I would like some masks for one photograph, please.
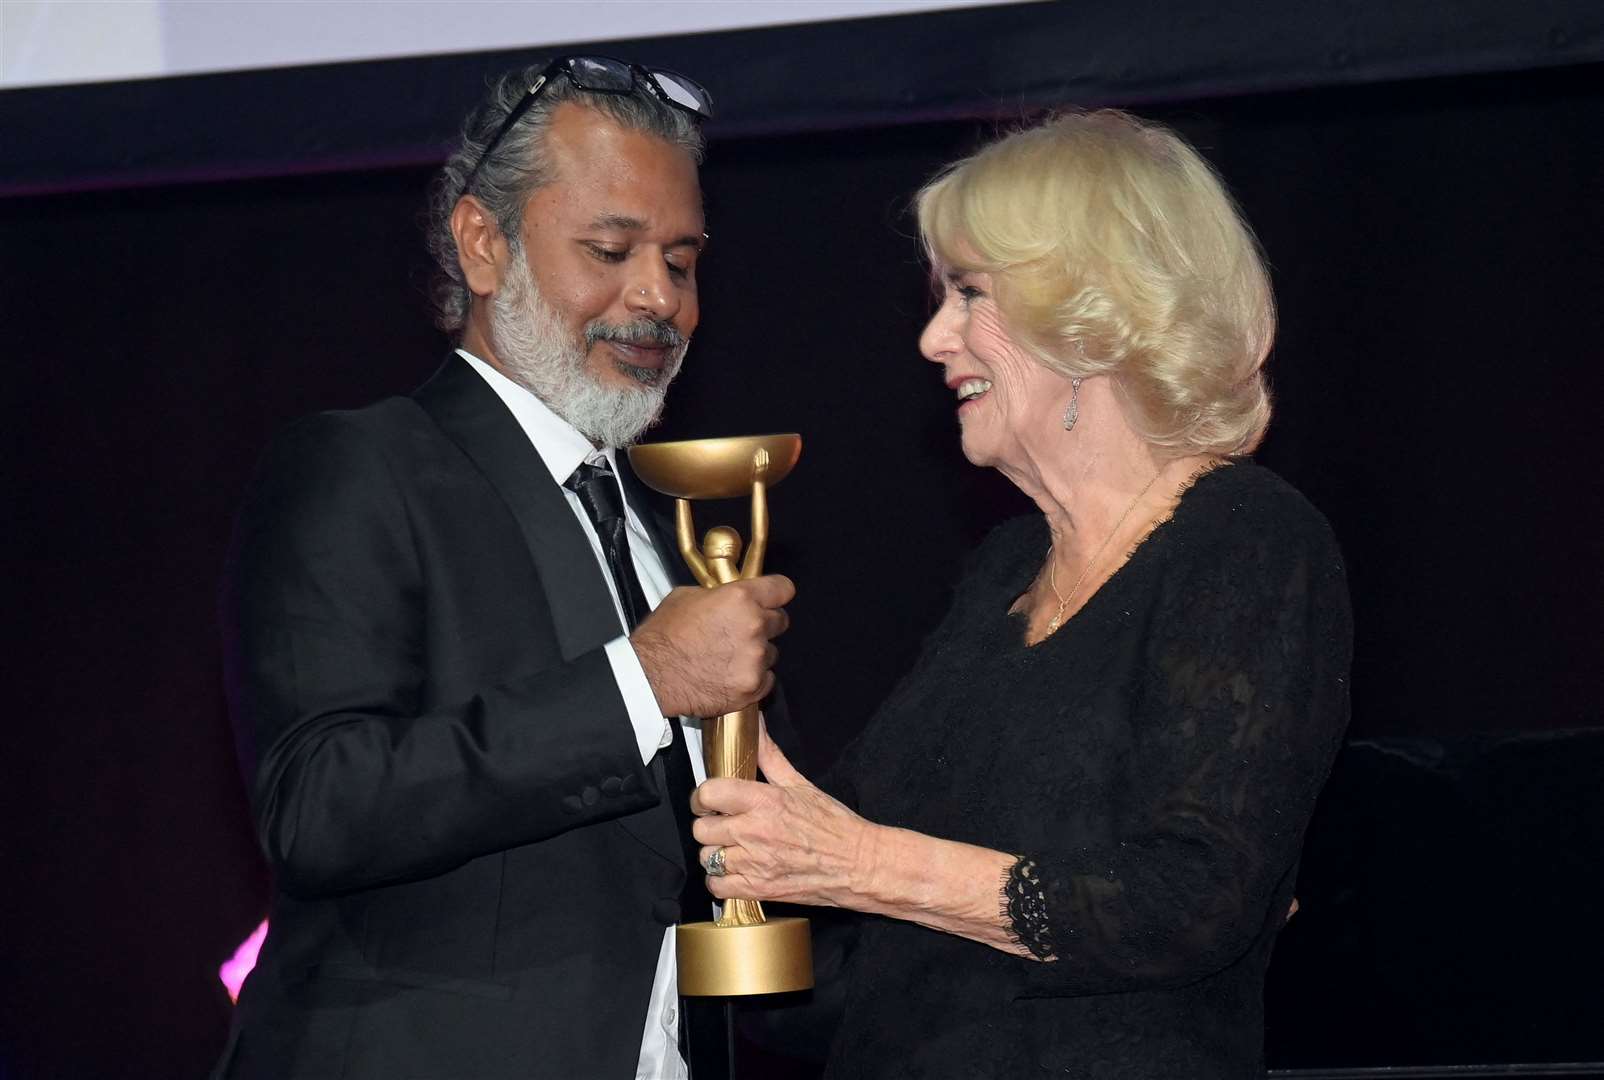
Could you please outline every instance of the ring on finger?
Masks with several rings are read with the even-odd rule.
[[[725,860],[725,847],[719,846],[707,858],[705,869],[708,875],[714,877],[724,877],[728,872]]]

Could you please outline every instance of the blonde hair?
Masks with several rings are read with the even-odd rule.
[[[1220,179],[1203,159],[1174,132],[1113,109],[1059,114],[1034,127],[1015,132],[941,171],[916,197],[922,241],[935,268],[989,272],[1000,309],[1016,341],[1047,367],[1067,377],[1112,376],[1138,433],[1166,454],[1247,454],[1261,441],[1272,409],[1262,369],[1275,333],[1274,300],[1258,245]]]

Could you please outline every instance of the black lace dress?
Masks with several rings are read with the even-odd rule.
[[[999,893],[999,907],[1041,963],[897,920],[866,918],[849,962],[846,1008],[825,1075],[834,1078],[1058,1076],[1190,1080],[1262,1076],[1262,979],[1275,934],[1287,916],[1303,832],[1348,720],[1351,622],[1341,556],[1323,516],[1273,473],[1247,463],[1202,474],[1124,565],[1057,634],[1027,648],[1024,618],[1007,613],[1041,567],[1050,540],[1041,517],[1022,518],[999,527],[978,550],[946,616],[916,662],[826,784],[871,820],[1021,855]]]

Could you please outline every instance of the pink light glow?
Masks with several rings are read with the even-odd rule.
[[[228,991],[231,1001],[237,1001],[240,989],[247,976],[255,966],[260,948],[268,930],[268,924],[265,919],[244,942],[238,946],[232,957],[219,968],[219,976]]]

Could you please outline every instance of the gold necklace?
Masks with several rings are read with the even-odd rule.
[[[1067,597],[1059,593],[1056,583],[1056,564],[1054,558],[1054,545],[1050,545],[1048,556],[1049,585],[1054,596],[1059,600],[1054,616],[1049,620],[1044,637],[1050,636],[1060,628],[1066,608],[1076,595],[1093,567],[1135,508],[1156,482],[1163,471],[1162,466],[1127,506],[1108,535],[1090,559],[1074,583]]]

